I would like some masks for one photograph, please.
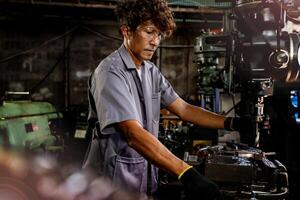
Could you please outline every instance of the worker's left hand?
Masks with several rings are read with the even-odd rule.
[[[251,129],[253,125],[253,121],[251,117],[249,116],[244,116],[242,117],[227,117],[225,120],[224,125],[224,129],[230,131],[239,131],[247,129]]]

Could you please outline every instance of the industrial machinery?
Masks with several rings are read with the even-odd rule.
[[[284,165],[274,158],[274,152],[264,152],[256,148],[250,147],[247,145],[233,142],[229,142],[225,145],[219,145],[206,148],[200,149],[198,153],[203,161],[203,155],[205,155],[205,176],[214,181],[218,184],[225,198],[236,199],[286,199],[288,196],[288,176],[287,171]]]
[[[59,151],[63,151],[63,146],[62,129],[62,114],[58,112],[53,105],[47,102],[34,102],[27,100],[18,101],[14,100],[15,101],[2,101],[0,107],[0,144],[2,148],[6,148],[14,150],[29,151],[38,150],[58,152]]]
[[[47,199],[40,196],[38,187],[44,177],[41,174],[50,169],[58,161],[56,161],[62,154],[64,150],[64,142],[62,126],[62,114],[57,111],[53,105],[47,102],[35,102],[28,100],[17,100],[13,98],[8,98],[9,95],[17,96],[29,94],[25,92],[6,92],[5,96],[1,98],[0,107],[0,194],[0,199],[31,199],[35,200],[42,199]],[[42,157],[44,160],[40,161]]]
[[[200,90],[204,96],[212,97],[211,92],[205,92],[205,83],[211,83],[213,88],[218,88],[223,82],[222,88],[230,94],[237,93],[241,93],[240,116],[251,116],[253,123],[253,127],[246,127],[243,134],[243,142],[256,147],[260,147],[260,138],[262,130],[267,127],[262,124],[268,124],[270,117],[264,113],[264,109],[265,97],[272,96],[276,83],[299,83],[300,65],[300,34],[296,32],[289,33],[283,30],[286,26],[288,19],[294,23],[300,23],[300,22],[290,16],[293,11],[293,0],[236,0],[233,5],[232,12],[228,17],[232,20],[232,28],[222,34],[217,35],[210,33],[204,33],[197,38],[195,48],[199,69],[202,73],[200,75]],[[218,59],[224,59],[224,66],[218,65]],[[210,72],[208,76],[201,77],[206,71]],[[209,81],[202,80],[209,79]]]
[[[177,137],[173,137],[169,136],[161,139],[176,155],[195,167],[197,170],[208,178],[218,184],[224,199],[237,200],[253,200],[258,199],[281,200],[288,199],[288,191],[289,185],[287,169],[276,157],[276,152],[265,152],[257,148],[251,147],[246,144],[230,141],[223,144],[215,145],[204,145],[200,143],[192,147],[193,140],[183,136],[181,131],[176,128],[173,131]],[[160,178],[160,187],[162,191],[160,199],[185,199],[182,186],[178,180],[161,171]],[[177,136],[181,134],[181,138]]]
[[[222,89],[223,91],[232,95],[236,93],[242,94],[239,106],[234,105],[239,116],[250,118],[252,123],[252,127],[242,127],[240,131],[241,143],[229,142],[223,145],[195,145],[178,147],[178,144],[188,145],[193,144],[193,138],[189,137],[189,129],[187,133],[188,139],[167,137],[161,138],[163,142],[173,144],[173,148],[186,150],[177,155],[195,167],[207,177],[218,184],[226,199],[287,199],[289,187],[287,169],[279,160],[275,152],[264,151],[263,136],[272,134],[272,115],[265,111],[266,97],[273,96],[277,84],[286,85],[291,84],[300,86],[300,34],[296,32],[290,32],[284,31],[288,21],[300,24],[299,20],[295,19],[295,15],[300,12],[294,12],[294,0],[237,0],[233,2],[231,13],[225,18],[231,20],[230,27],[226,27],[223,34],[215,34],[211,32],[204,32],[196,39],[195,50],[199,74],[197,84],[202,106],[213,111],[217,112],[218,94],[218,89]],[[176,181],[164,175],[161,181],[162,187],[169,188],[174,188],[165,196],[172,195],[175,187],[179,191]],[[171,198],[176,199],[177,193]],[[294,91],[294,97],[298,95]],[[170,132],[169,128],[166,133]]]

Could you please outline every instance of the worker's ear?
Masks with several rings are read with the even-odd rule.
[[[120,29],[121,33],[123,36],[124,37],[126,38],[130,36],[131,34],[130,28],[126,25],[124,24],[125,25],[121,25]]]

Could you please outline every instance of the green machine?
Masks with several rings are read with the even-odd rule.
[[[62,142],[60,142],[59,132],[58,128],[62,118],[62,114],[56,111],[55,107],[51,104],[47,102],[35,102],[27,100],[25,101],[5,101],[1,102],[0,107],[0,147],[3,147],[18,150],[33,150],[42,149],[46,151],[60,151],[63,149]]]

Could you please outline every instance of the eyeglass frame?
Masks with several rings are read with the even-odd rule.
[[[166,37],[166,34],[158,30],[156,27],[152,26],[146,26],[144,27],[138,26],[136,29],[137,32],[141,32],[147,34],[147,36],[140,35],[144,37],[144,38],[148,38],[150,37],[152,39],[158,38],[160,42],[162,40]],[[151,29],[151,30],[148,29],[152,28]]]

